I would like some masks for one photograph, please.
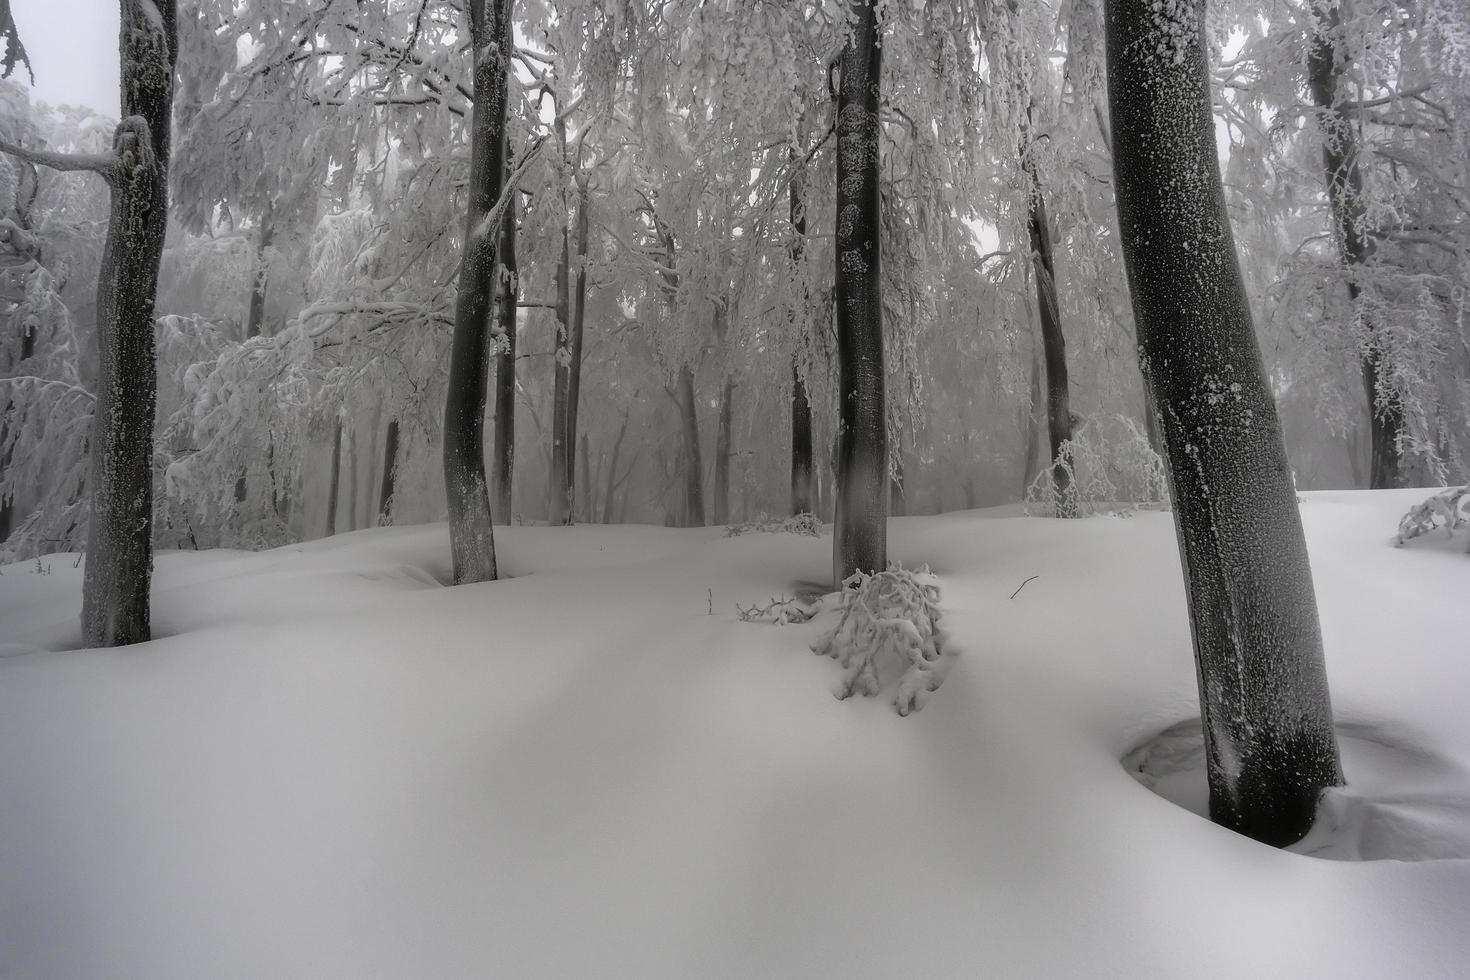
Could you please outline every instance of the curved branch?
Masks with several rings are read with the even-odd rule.
[[[0,151],[32,164],[63,172],[88,171],[96,173],[112,183],[120,174],[120,160],[114,153],[98,154],[72,154],[28,149],[0,139]]]

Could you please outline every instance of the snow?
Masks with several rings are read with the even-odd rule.
[[[503,581],[451,588],[444,526],[380,528],[259,554],[164,552],[157,557],[153,643],[119,650],[77,651],[80,572],[69,555],[3,568],[0,584],[0,978],[466,977],[1458,977],[1469,969],[1470,718],[1463,600],[1470,572],[1462,547],[1390,545],[1399,516],[1429,492],[1306,493],[1304,507],[1349,787],[1326,800],[1319,832],[1298,847],[1339,861],[1270,849],[1217,827],[1141,786],[1119,760],[1198,711],[1176,546],[1169,514],[1054,522],[997,510],[890,521],[890,556],[940,576],[948,675],[922,712],[900,719],[883,696],[835,700],[842,668],[807,649],[836,622],[835,604],[799,626],[741,622],[734,608],[793,594],[830,574],[830,538],[640,527],[496,528]],[[1186,725],[1164,770],[1177,798],[1203,801],[1202,775],[1190,765]],[[1389,854],[1416,860],[1340,860]]]

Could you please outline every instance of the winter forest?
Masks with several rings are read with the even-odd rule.
[[[51,104],[37,86],[95,56],[75,45],[43,58],[37,37],[67,32],[44,0],[0,0],[0,977],[1141,976],[1463,976],[1470,971],[1470,725],[1460,704],[1470,679],[1470,6],[1443,0],[93,0],[118,31],[116,105]]]

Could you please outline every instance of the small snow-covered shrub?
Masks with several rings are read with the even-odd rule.
[[[822,527],[821,520],[811,513],[803,513],[780,520],[771,519],[762,512],[755,520],[726,526],[726,537],[739,536],[748,533],[787,533],[815,537],[820,536]]]
[[[895,664],[900,671],[894,704],[900,716],[921,708],[931,692],[937,689],[944,678],[940,669],[942,635],[938,628],[940,592],[938,580],[925,565],[916,570],[906,570],[896,563],[883,572],[870,575],[859,571],[843,582],[841,618],[831,632],[811,648],[818,654],[835,658],[847,669],[836,696],[843,700],[857,692],[874,697],[891,678]]]
[[[1070,474],[1078,516],[1121,510],[1125,514],[1140,507],[1167,508],[1169,499],[1164,461],[1152,448],[1144,431],[1133,419],[1120,415],[1086,420],[1074,430],[1072,439],[1067,443],[1068,455],[1065,465]],[[1048,463],[1040,471],[1027,489],[1025,504],[1028,513],[1053,513],[1055,505],[1052,465]]]
[[[1470,526],[1470,485],[1454,488],[1449,488],[1414,506],[1401,519],[1395,544],[1400,545],[1413,538],[1430,533],[1438,528],[1444,528],[1448,537],[1453,537],[1456,532]]]

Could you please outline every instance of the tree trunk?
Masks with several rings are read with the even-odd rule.
[[[340,417],[334,425],[334,436],[330,470],[329,488],[325,536],[333,536],[336,532],[338,502],[339,498],[343,434],[343,425]]]
[[[458,284],[444,423],[443,458],[454,584],[489,581],[497,577],[489,492],[485,471],[483,422],[486,400],[491,305],[498,281],[498,240],[501,229],[491,213],[501,195],[505,172],[505,119],[512,0],[469,0],[468,7],[474,66],[469,203]],[[389,432],[396,437],[396,421]]]
[[[1029,400],[1023,419],[1025,439],[1021,496],[1025,501],[1039,472],[1037,459],[1043,418],[1041,379],[1042,361],[1034,349],[1031,359],[1029,386]]]
[[[498,515],[503,524],[512,522],[515,438],[516,390],[516,346],[518,287],[518,267],[516,255],[517,220],[513,197],[507,203],[502,231],[501,264],[506,272],[501,284],[501,299],[499,308],[501,340],[497,359],[495,409],[493,491],[492,514]],[[510,166],[510,156],[507,152],[507,170]]]
[[[1107,57],[1119,223],[1144,372],[1152,382],[1165,443],[1197,665],[1212,820],[1278,847],[1300,839],[1311,828],[1320,791],[1342,782],[1309,562],[1276,410],[1264,372],[1225,206],[1214,134],[1208,66],[1203,41],[1205,0],[1107,0]]]
[[[1400,488],[1406,482],[1399,443],[1405,424],[1403,410],[1395,392],[1383,379],[1385,353],[1380,345],[1381,328],[1361,310],[1359,277],[1373,256],[1374,246],[1367,232],[1357,133],[1339,108],[1339,83],[1346,71],[1346,55],[1341,57],[1332,37],[1340,28],[1340,10],[1336,0],[1313,0],[1314,28],[1307,59],[1308,81],[1313,101],[1318,107],[1323,140],[1322,154],[1329,205],[1338,249],[1348,275],[1347,286],[1355,310],[1365,318],[1366,343],[1360,354],[1361,371],[1370,421],[1371,448],[1370,489]]]
[[[727,377],[722,388],[717,427],[713,478],[713,521],[716,526],[728,525],[730,519],[730,469],[732,453],[732,434],[734,382]]]
[[[358,513],[359,463],[358,432],[355,424],[347,430],[348,490],[348,531],[354,531],[359,528]]]
[[[556,309],[557,331],[553,369],[554,373],[550,478],[548,488],[548,525],[569,525],[572,520],[571,507],[574,491],[573,457],[574,445],[568,438],[569,424],[572,351],[572,330],[569,233],[563,225],[560,259],[556,271]]]
[[[392,505],[395,492],[397,455],[399,424],[396,418],[390,421],[387,427],[384,446],[383,472],[378,505],[377,526],[390,526],[392,522]]]
[[[813,492],[814,466],[813,455],[812,414],[806,385],[801,373],[798,356],[793,355],[791,414],[792,419],[790,508],[792,515],[812,512],[814,507]],[[789,189],[790,213],[793,235],[790,248],[793,265],[799,264],[804,252],[806,227],[805,208],[805,167],[800,165],[792,180]],[[799,307],[798,322],[792,325],[799,345],[807,330],[808,304],[804,301]]]
[[[834,579],[839,584],[856,571],[879,572],[886,568],[886,526],[888,495],[888,457],[885,400],[885,374],[880,285],[879,86],[882,53],[875,0],[851,0],[855,20],[841,55],[837,115],[836,325],[839,367],[837,489],[834,541]]]
[[[177,43],[176,0],[122,0],[120,27],[122,115],[113,143],[121,168],[112,181],[110,218],[97,286],[99,364],[95,421],[91,445],[91,514],[83,590],[82,631],[84,645],[95,647],[122,645],[149,640],[153,505],[152,457],[157,380],[153,315],[159,266],[166,233],[172,104]]]
[[[705,516],[702,486],[702,469],[699,432],[693,373],[691,366],[685,365],[680,368],[678,384],[678,402],[681,416],[682,438],[681,462],[684,472],[684,488],[682,514],[682,526],[705,526]]]
[[[585,488],[581,497],[574,498],[574,511],[578,514],[577,519],[585,523],[593,523],[590,511],[590,502],[593,496],[590,462],[590,448],[588,436],[585,432],[578,436],[579,472],[577,484]]]
[[[272,217],[268,212],[261,220],[256,255],[256,269],[253,279],[245,332],[246,340],[262,335],[268,288],[269,267],[268,262],[268,251],[272,244],[274,231]]]
[[[625,415],[612,449],[610,461],[607,471],[603,497],[602,514],[602,523],[613,523],[613,507],[616,475],[621,447],[625,437],[629,421],[630,409],[625,409]]]
[[[1031,192],[1028,214],[1028,226],[1046,372],[1047,392],[1047,423],[1056,517],[1073,518],[1078,514],[1069,443],[1072,431],[1064,334],[1061,327],[1050,226],[1040,185],[1033,166],[1028,160],[1023,166],[1030,178]]]

